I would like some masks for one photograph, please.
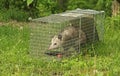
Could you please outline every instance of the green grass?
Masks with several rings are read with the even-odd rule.
[[[61,61],[55,61],[57,60],[49,61],[44,61],[40,59],[37,59],[33,57],[29,54],[29,49],[28,51],[29,45],[29,30],[27,24],[23,23],[24,26],[16,26],[16,24],[12,24],[8,23],[9,24],[4,24],[4,26],[0,26],[0,76],[56,76],[60,75],[65,76],[119,76],[120,74],[120,33],[120,29],[119,20],[120,18],[107,18],[105,22],[104,40],[103,41],[92,46],[90,48],[85,56],[79,55],[64,59]]]

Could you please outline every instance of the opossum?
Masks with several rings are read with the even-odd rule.
[[[80,47],[79,46],[79,45],[86,43],[86,36],[84,32],[80,29],[78,27],[70,26],[68,27],[67,27],[57,35],[56,35],[52,38],[51,43],[48,49],[49,50],[51,50],[59,48],[59,47],[63,47],[64,51],[68,51],[67,50],[72,47],[76,49],[74,50],[77,50],[78,51]]]

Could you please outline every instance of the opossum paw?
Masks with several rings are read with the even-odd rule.
[[[62,54],[57,54],[57,56],[58,58],[62,58]]]

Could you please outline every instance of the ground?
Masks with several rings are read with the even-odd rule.
[[[0,75],[3,76],[119,76],[120,74],[120,32],[120,26],[114,23],[114,20],[110,19],[112,18],[107,18],[105,22],[104,39],[102,42],[96,44],[91,46],[91,49],[89,49],[86,55],[79,55],[64,59],[61,61],[51,60],[53,61],[44,61],[40,59],[32,57],[29,53],[29,25],[28,23],[14,22],[0,23]]]

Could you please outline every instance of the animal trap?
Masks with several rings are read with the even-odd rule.
[[[90,9],[85,10],[81,9],[77,9],[75,10],[69,11],[58,14],[55,14],[48,16],[40,18],[34,19],[31,20],[30,31],[30,54],[36,57],[38,57],[42,59],[46,59],[53,58],[61,57],[61,55],[70,55],[75,52],[76,53],[80,53],[82,47],[83,47],[87,44],[91,45],[93,43],[97,41],[101,41],[103,39],[104,27],[103,29],[104,21],[104,12],[102,11],[88,10]],[[71,54],[68,54],[69,53]]]

